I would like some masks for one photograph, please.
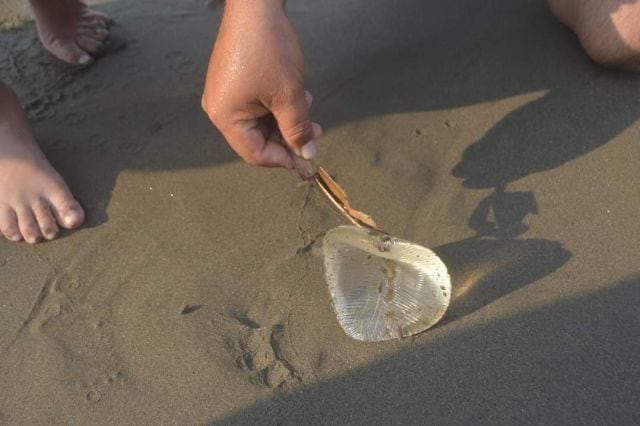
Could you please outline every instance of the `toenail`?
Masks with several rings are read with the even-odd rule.
[[[57,234],[54,232],[47,232],[49,233],[45,233],[45,239],[49,240],[53,240],[56,236]]]
[[[80,219],[80,217],[78,213],[74,211],[69,211],[64,217],[64,219],[66,226],[73,226],[77,225]]]
[[[91,57],[89,55],[85,54],[78,59],[78,64],[83,65],[85,65],[91,61]]]
[[[41,241],[41,237],[39,236],[30,236],[26,238],[27,243],[32,244],[33,244],[37,243]]]
[[[13,242],[17,242],[21,240],[22,238],[20,234],[16,234],[9,236],[9,240]]]

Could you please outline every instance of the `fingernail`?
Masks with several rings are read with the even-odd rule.
[[[85,54],[78,59],[78,63],[81,65],[85,65],[89,62],[91,61],[91,57],[89,55]]]
[[[316,155],[316,148],[315,143],[312,139],[302,147],[300,151],[301,155],[304,159],[309,160],[313,159]]]

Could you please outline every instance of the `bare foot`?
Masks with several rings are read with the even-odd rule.
[[[92,58],[100,55],[104,51],[105,41],[109,34],[109,17],[102,13],[90,9],[82,2],[78,0],[31,0],[30,4],[34,13],[40,39],[45,48],[58,58],[68,63],[84,65],[90,62]]]
[[[56,237],[60,227],[69,229],[79,227],[84,220],[84,212],[61,177],[53,168],[38,147],[29,131],[27,121],[17,99],[11,90],[0,82],[0,232],[11,241],[19,241],[23,239],[29,243],[37,243],[43,239],[50,240]]]

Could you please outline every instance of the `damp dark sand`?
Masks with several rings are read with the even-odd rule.
[[[129,45],[85,70],[72,70],[55,62],[37,45],[33,23],[0,35],[0,76],[15,87],[33,120],[38,141],[87,209],[88,225],[58,240],[33,247],[0,241],[0,424],[66,423],[221,423],[225,424],[378,423],[626,423],[639,423],[640,277],[638,258],[640,195],[640,78],[601,70],[586,60],[573,36],[553,20],[543,1],[403,1],[376,5],[363,1],[290,1],[288,8],[305,47],[309,87],[315,95],[314,118],[327,128],[319,148],[319,160],[347,190],[355,207],[372,215],[384,230],[435,249],[449,266],[453,288],[452,306],[438,326],[414,338],[382,344],[364,344],[345,337],[333,314],[319,256],[323,232],[342,222],[316,194],[308,191],[293,172],[249,168],[237,160],[199,108],[204,72],[221,9],[204,1],[113,1],[100,6],[116,19]]]

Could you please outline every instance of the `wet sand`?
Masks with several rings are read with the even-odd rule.
[[[426,2],[415,0],[375,6],[363,1],[289,2],[289,11],[305,48],[309,87],[316,99],[312,116],[327,130],[319,145],[319,161],[347,191],[355,207],[372,215],[384,230],[434,249],[450,267],[453,303],[441,323],[432,330],[403,341],[367,344],[350,340],[337,325],[324,279],[320,254],[323,233],[342,220],[292,172],[249,168],[238,160],[199,108],[203,77],[221,10],[202,0],[114,2],[99,6],[114,16],[128,45],[83,71],[57,64],[37,43],[33,23],[0,35],[0,76],[15,88],[31,117],[38,141],[87,209],[88,225],[53,242],[34,246],[0,241],[0,424],[124,424],[477,423],[492,424],[639,423],[640,271],[638,267],[640,152],[640,77],[598,69],[585,58],[572,34],[553,20],[543,1],[522,0]]]

